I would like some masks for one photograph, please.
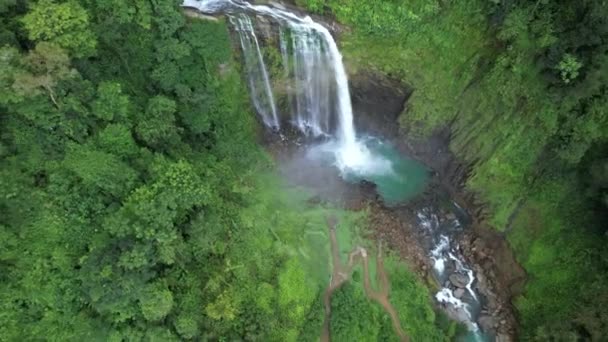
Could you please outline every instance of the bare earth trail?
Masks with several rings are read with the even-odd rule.
[[[376,274],[379,287],[378,292],[372,287],[369,273],[368,254],[366,249],[359,246],[349,253],[348,261],[348,265],[344,265],[341,261],[336,233],[337,220],[333,216],[327,219],[330,236],[330,244],[333,269],[329,285],[325,292],[324,297],[325,317],[321,334],[321,342],[330,342],[331,297],[334,291],[340,288],[344,283],[350,279],[354,267],[358,262],[362,263],[364,275],[364,285],[366,296],[371,299],[379,303],[391,318],[394,331],[399,337],[401,341],[408,342],[409,338],[401,327],[397,312],[391,304],[388,298],[390,287],[388,276],[384,268],[383,260],[381,254],[381,246],[379,246],[376,260],[377,270]]]

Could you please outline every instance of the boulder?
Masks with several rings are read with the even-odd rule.
[[[513,340],[512,338],[507,335],[503,334],[498,334],[496,337],[496,342],[512,342]]]
[[[287,10],[285,6],[281,3],[273,1],[272,2],[271,0],[270,5],[273,7],[277,8],[281,10]]]
[[[452,285],[459,288],[465,288],[469,281],[469,279],[468,275],[464,274],[456,273],[454,273],[449,276],[449,280]]]
[[[453,292],[455,297],[459,299],[462,298],[465,292],[466,291],[462,288],[459,288],[457,289]]]
[[[477,322],[482,330],[485,332],[493,331],[496,321],[494,317],[487,315],[481,315],[477,321]]]

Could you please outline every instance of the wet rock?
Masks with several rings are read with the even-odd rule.
[[[354,114],[355,126],[361,129],[365,133],[373,135],[388,137],[397,137],[399,133],[399,126],[397,123],[397,119],[404,109],[404,104],[412,92],[412,89],[397,80],[390,79],[380,74],[368,71],[359,71],[358,73],[349,75],[351,91],[352,103]]]
[[[273,1],[269,3],[271,4],[269,5],[271,5],[276,8],[283,10],[286,10],[285,4],[284,6],[283,4],[278,2]]]
[[[215,21],[220,21],[217,17],[209,15],[204,14],[194,9],[189,8],[185,8],[183,11],[185,15],[191,18],[202,20]]]
[[[453,221],[457,219],[457,218],[455,214],[451,212],[448,212],[445,217],[446,217],[446,220],[451,221]]]
[[[496,325],[496,321],[493,316],[486,315],[484,315],[479,317],[478,321],[477,321],[480,327],[483,331],[488,332],[493,330],[495,325]]]
[[[447,305],[446,310],[446,314],[453,320],[464,323],[470,323],[468,314],[467,314],[466,310],[462,307],[455,307],[452,305]]]
[[[451,284],[459,288],[465,288],[469,281],[469,277],[467,275],[458,273],[454,273],[449,276],[449,280]]]
[[[459,288],[454,291],[454,296],[459,299],[462,298],[465,292],[465,290],[461,288]]]
[[[270,22],[265,16],[257,15],[256,18],[256,29],[260,31],[261,35],[265,38],[268,39],[273,37],[273,23]]]
[[[359,184],[360,188],[364,191],[366,191],[370,193],[376,193],[377,186],[375,183],[365,180],[363,180],[359,182]]]
[[[476,288],[481,292],[487,295],[488,289],[486,278],[483,272],[479,272],[479,270],[476,274],[476,281],[477,285]]]

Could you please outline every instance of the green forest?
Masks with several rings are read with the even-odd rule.
[[[368,238],[368,215],[309,200],[314,195],[280,180],[272,157],[259,142],[262,129],[254,116],[228,19],[202,20],[185,16],[178,0],[0,0],[0,341],[319,341],[324,323],[324,292],[330,283],[332,248],[328,217],[336,218],[340,257],[344,263],[353,248],[359,244],[374,252],[369,261],[373,274],[379,273],[380,247]],[[608,336],[608,102],[608,2],[601,0],[458,0],[296,0],[298,6],[348,27],[338,39],[349,72],[372,69],[411,85],[414,92],[398,122],[404,133],[421,138],[447,126],[451,132],[450,150],[472,169],[465,189],[478,195],[491,228],[503,232],[528,275],[525,291],[515,302],[520,341],[601,341]],[[389,300],[397,309],[400,325],[412,341],[450,341],[463,329],[434,307],[430,289],[393,252],[384,250],[384,268],[391,278]],[[330,324],[333,341],[399,341],[388,314],[365,293],[366,266],[352,264],[349,280],[332,295]]]

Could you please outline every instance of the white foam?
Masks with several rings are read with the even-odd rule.
[[[444,235],[440,235],[440,241],[431,251],[431,258],[434,262],[434,268],[439,275],[443,275],[445,271],[445,264],[447,260],[444,254],[449,251],[450,242],[448,237]]]
[[[452,258],[456,264],[456,270],[459,272],[464,272],[466,273],[468,277],[468,281],[466,287],[465,287],[467,290],[475,300],[478,300],[477,296],[475,292],[472,288],[472,285],[476,279],[473,271],[465,266],[460,259],[458,259],[455,255],[450,252],[448,254],[451,260]]]

